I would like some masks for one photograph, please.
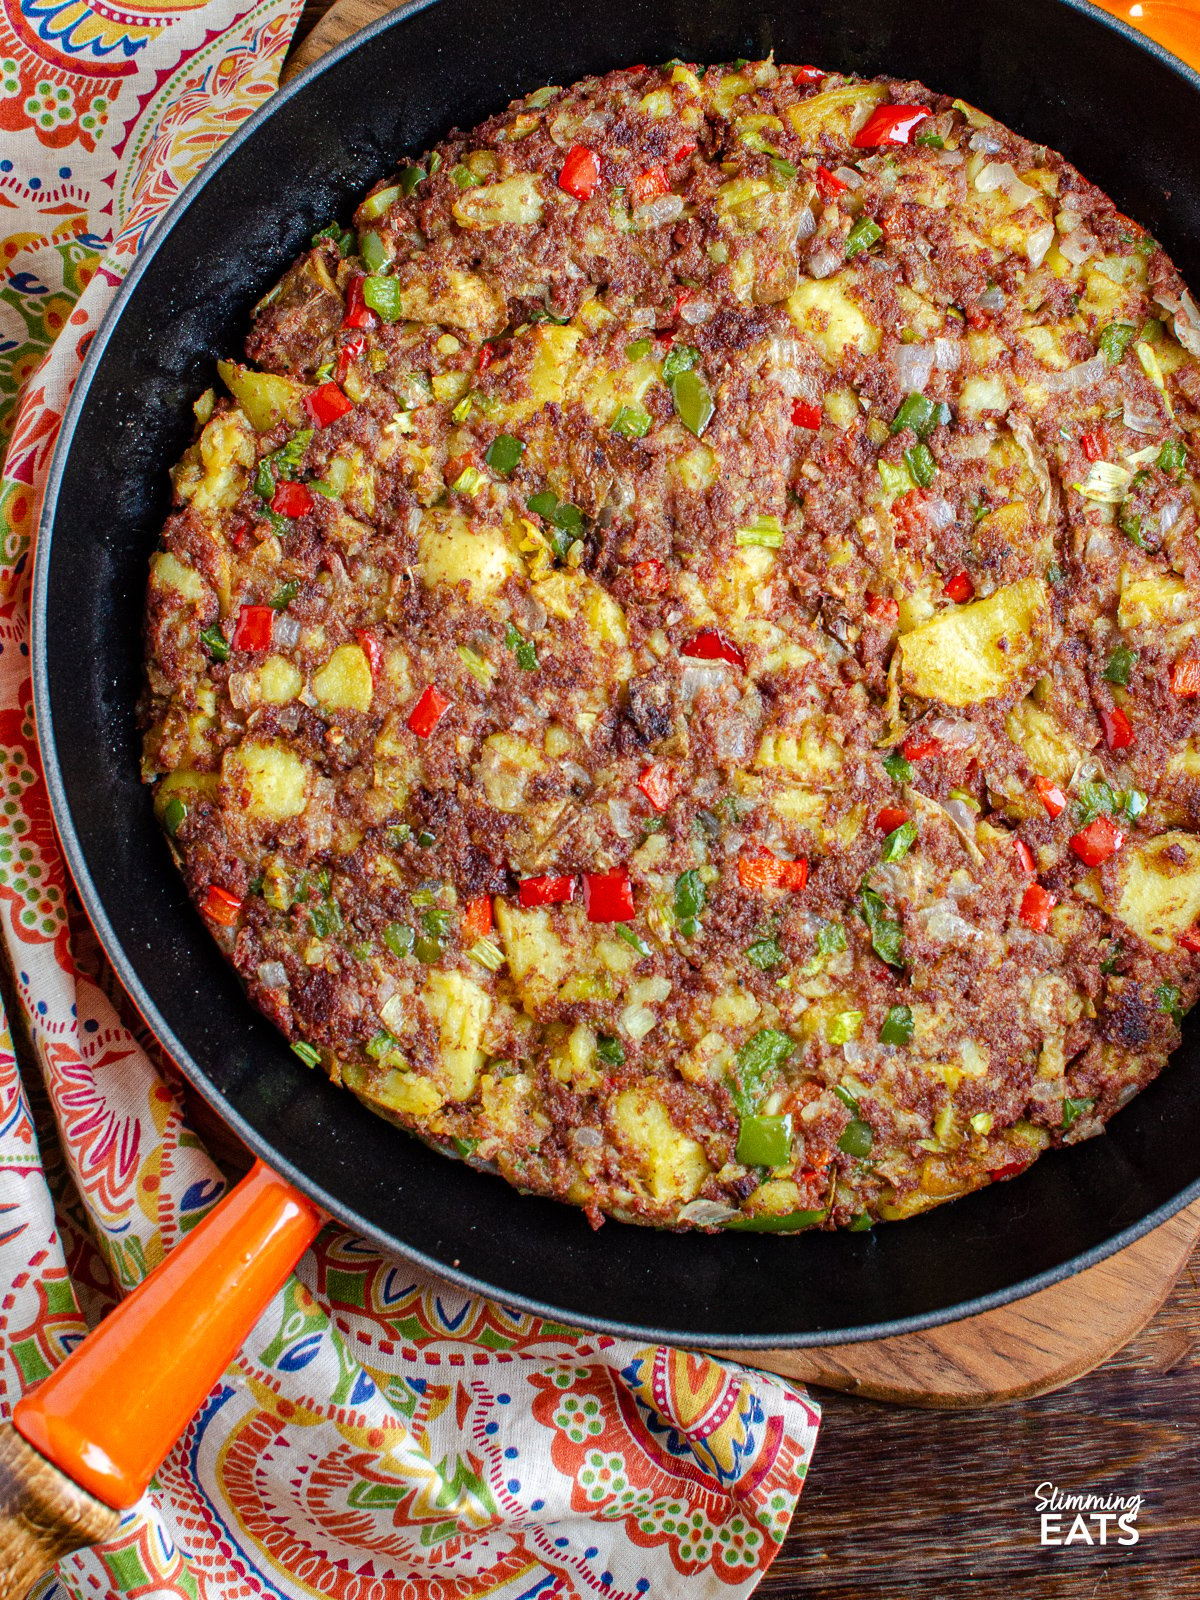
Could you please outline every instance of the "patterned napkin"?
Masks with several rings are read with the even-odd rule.
[[[65,1560],[43,1595],[324,1596],[353,1600],[675,1595],[745,1596],[770,1564],[789,1523],[815,1443],[819,1409],[776,1379],[691,1353],[581,1334],[423,1278],[331,1224],[285,1285],[112,1544]],[[27,659],[29,549],[48,462],[79,363],[108,303],[157,217],[225,136],[272,93],[302,0],[121,0],[0,0],[0,440],[8,444],[0,500],[0,920],[16,976],[16,1000],[41,1072],[20,1074],[0,1012],[0,1418],[224,1193],[225,1179],[188,1126],[174,1075],[123,999],[76,904],[57,851],[34,738]]]

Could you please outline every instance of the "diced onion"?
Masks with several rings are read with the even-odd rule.
[[[901,389],[907,392],[923,392],[931,377],[934,365],[934,347],[928,344],[902,344],[897,347],[894,358],[894,364]]]
[[[995,135],[988,131],[981,130],[974,132],[968,142],[970,148],[974,151],[986,154],[994,154],[1002,150],[1003,144]]]
[[[603,1138],[599,1130],[588,1127],[574,1128],[569,1137],[572,1144],[581,1149],[592,1149],[601,1147],[603,1143]]]
[[[965,340],[940,336],[933,341],[935,368],[945,371],[955,371],[963,362]]]
[[[955,524],[956,516],[953,506],[941,496],[930,499],[926,498],[921,501],[921,513],[923,520],[929,524],[934,531],[943,531]]]
[[[862,187],[865,180],[862,175],[854,168],[844,165],[835,169],[834,175],[851,190],[856,190]]]
[[[615,832],[622,838],[630,838],[634,830],[631,805],[627,800],[616,798],[610,798],[607,803],[609,817]]]
[[[1158,303],[1173,313],[1175,333],[1181,344],[1192,354],[1200,356],[1200,309],[1187,289],[1183,289],[1179,295],[1161,292],[1156,295]]]
[[[684,298],[679,309],[680,321],[693,326],[702,325],[713,318],[716,308],[710,297],[700,294],[693,294]]]
[[[235,709],[239,711],[247,711],[259,703],[259,687],[257,675],[254,671],[231,673],[227,681],[230,700]]]
[[[1086,498],[1102,504],[1118,504],[1124,500],[1133,476],[1128,469],[1106,461],[1097,461],[1092,463],[1085,481],[1072,486]]]
[[[1132,431],[1144,434],[1158,434],[1161,429],[1160,414],[1157,407],[1138,403],[1127,396],[1123,405],[1123,421]]]
[[[1103,355],[1099,353],[1093,357],[1062,370],[1039,372],[1036,381],[1040,387],[1050,392],[1067,392],[1082,388],[1098,381],[1105,373],[1107,364]]]
[[[266,989],[280,989],[288,986],[288,978],[286,970],[282,963],[276,960],[269,960],[260,963],[257,969],[257,974],[260,982]]]
[[[1038,268],[1045,259],[1055,238],[1054,223],[1046,222],[1028,235],[1025,241],[1026,253],[1032,267]]]
[[[736,1208],[724,1203],[702,1198],[690,1202],[680,1210],[677,1217],[677,1221],[699,1227],[720,1226],[740,1214]]]
[[[728,680],[728,667],[724,664],[688,665],[684,667],[681,677],[681,697],[686,707],[690,708],[696,696],[703,691],[718,691],[724,688]]]
[[[1038,191],[1020,180],[1010,162],[989,162],[978,173],[975,180],[975,188],[980,192],[984,193],[1003,190],[1016,210],[1027,205],[1037,197]],[[975,147],[975,137],[970,142]]]
[[[948,900],[939,900],[914,913],[913,918],[921,927],[927,937],[936,943],[968,943],[981,937],[980,930],[965,920]]]
[[[275,618],[272,632],[273,644],[282,649],[294,648],[298,644],[301,632],[301,625],[298,619],[281,612]]]
[[[676,221],[683,215],[684,201],[682,196],[673,194],[659,196],[637,207],[633,215],[635,224],[640,227],[659,227]]]
[[[1058,247],[1062,255],[1073,265],[1080,266],[1100,253],[1099,243],[1090,232],[1081,227],[1076,227],[1059,238]]]
[[[945,748],[951,750],[966,750],[975,746],[979,739],[979,731],[973,724],[962,719],[946,717],[937,717],[921,725],[922,734],[927,734]]]
[[[796,239],[798,243],[809,238],[815,233],[817,224],[815,216],[811,206],[806,206],[797,220],[796,233]]]
[[[974,839],[976,831],[976,814],[964,800],[951,798],[941,803],[943,809],[961,832],[970,839]]]
[[[736,711],[719,719],[712,729],[714,750],[718,760],[730,762],[745,762],[749,758],[753,736],[753,730],[747,718]]]
[[[632,1041],[639,1041],[656,1027],[658,1019],[654,1011],[645,1005],[633,1004],[625,1008],[620,1015],[620,1023],[623,1030]]]
[[[833,274],[845,258],[845,249],[842,240],[827,240],[810,253],[807,264],[809,274],[815,279],[823,279]]]

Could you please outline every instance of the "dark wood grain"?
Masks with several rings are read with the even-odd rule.
[[[971,1600],[1033,1596],[1048,1600],[1194,1600],[1200,1590],[1200,1255],[1196,1254],[1155,1320],[1119,1354],[1085,1378],[1054,1394],[981,1413],[955,1415],[896,1409],[831,1393],[818,1393],[825,1412],[811,1475],[783,1550],[757,1593],[765,1600],[916,1600]],[[1040,1548],[1034,1489],[1048,1480],[1067,1493],[1144,1495],[1136,1547]]]

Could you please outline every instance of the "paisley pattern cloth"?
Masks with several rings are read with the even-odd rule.
[[[283,1288],[112,1544],[66,1560],[44,1593],[248,1597],[317,1595],[362,1600],[559,1596],[745,1595],[768,1566],[788,1526],[814,1445],[820,1412],[803,1394],[772,1378],[687,1352],[582,1334],[426,1280],[331,1224]],[[31,1034],[36,1068],[19,1071],[7,1025],[0,1034],[0,1416],[193,1226],[224,1192],[226,1180],[189,1127],[175,1077],[124,1001],[76,905],[56,848],[32,725],[27,633],[30,542],[50,455],[80,361],[111,297],[156,218],[224,137],[273,92],[301,0],[23,0],[0,0],[0,436],[7,451],[0,498],[0,920],[15,974],[18,1023]]]

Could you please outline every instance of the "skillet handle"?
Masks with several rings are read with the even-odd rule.
[[[1195,0],[1092,0],[1095,5],[1141,32],[1196,70],[1200,71],[1200,4]]]
[[[56,1469],[100,1506],[120,1511],[133,1505],[296,1261],[313,1240],[324,1221],[318,1208],[260,1162],[50,1376],[20,1400],[12,1414],[15,1431],[49,1470]],[[91,1521],[84,1517],[72,1549],[98,1538]],[[0,1521],[0,1570],[9,1548]],[[0,1600],[10,1592],[0,1571]]]

